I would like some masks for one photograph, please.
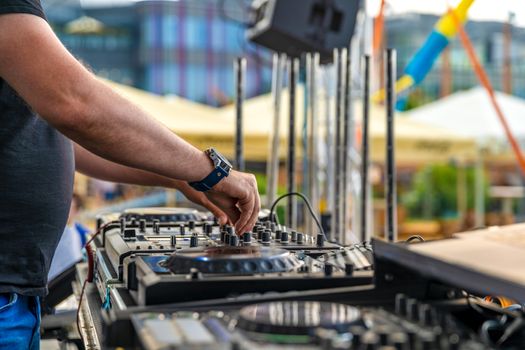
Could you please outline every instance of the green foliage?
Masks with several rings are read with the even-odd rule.
[[[405,206],[410,217],[427,219],[436,218],[451,218],[457,216],[458,167],[450,165],[431,165],[421,170],[414,175],[411,188],[402,198],[402,202]],[[465,178],[467,199],[467,209],[473,209],[475,197],[474,195],[475,187],[475,168],[463,169]],[[484,182],[484,197],[488,198],[488,185]]]

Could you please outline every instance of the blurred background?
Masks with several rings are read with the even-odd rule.
[[[215,146],[229,157],[233,157],[234,119],[234,80],[233,63],[236,57],[243,56],[247,59],[245,119],[245,133],[247,170],[257,173],[261,195],[266,195],[266,165],[272,128],[272,52],[249,42],[245,37],[251,1],[239,0],[118,1],[90,0],[42,0],[48,20],[64,45],[85,65],[119,92],[145,109],[200,149]],[[451,39],[449,46],[442,53],[425,79],[399,98],[396,135],[398,179],[398,219],[400,238],[416,233],[428,238],[442,237],[463,229],[523,221],[525,210],[523,177],[486,93],[480,85],[464,47],[458,39]],[[475,0],[465,27],[475,52],[497,92],[497,98],[519,143],[523,145],[525,135],[525,5],[518,1]],[[401,76],[416,51],[421,48],[437,21],[447,10],[447,1],[374,0],[366,2],[366,17],[357,27],[375,29],[374,38],[379,38],[379,48],[390,47],[397,49],[397,75]],[[102,182],[77,175],[75,191],[83,201],[77,220],[90,223],[98,213],[119,211],[129,207],[172,205],[189,205],[181,194],[171,190],[138,187]],[[373,199],[373,234],[383,235],[384,121],[384,106],[376,103],[371,110],[371,176]],[[281,161],[282,173],[279,179],[278,193],[284,193],[285,134],[283,131]],[[359,144],[361,107],[355,100],[356,148]],[[373,81],[376,91],[383,86],[379,56]],[[361,95],[358,63],[354,77],[356,100]],[[298,116],[304,114],[304,102],[299,95]],[[321,200],[320,213],[330,209]]]

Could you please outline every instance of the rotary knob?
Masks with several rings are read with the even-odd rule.
[[[180,233],[181,235],[185,235],[186,231],[185,229],[185,225],[184,224],[180,224],[179,229],[180,227]]]
[[[242,238],[243,238],[243,243],[248,244],[250,244],[251,243],[252,233],[248,231],[249,232],[245,232]]]
[[[160,234],[160,221],[156,219],[154,220],[153,221],[153,232],[156,234]]]
[[[230,238],[233,236],[228,233],[227,232],[224,236],[224,243],[225,245],[229,245],[230,243]]]
[[[171,247],[175,247],[176,245],[176,237],[175,235],[171,235],[170,238],[170,245]]]
[[[290,234],[291,238],[292,243],[293,242],[296,242],[297,240],[297,232],[295,230],[291,230]]]
[[[262,233],[262,243],[266,245],[269,245],[271,241],[271,231],[269,230],[264,230]]]
[[[281,240],[282,231],[280,230],[276,230],[275,233],[275,240],[279,241],[280,240]]]
[[[191,220],[189,221],[188,222],[188,226],[190,230],[193,230],[195,227],[195,221]]]
[[[287,231],[283,231],[281,234],[281,244],[285,244],[285,245],[289,243],[289,235]]]
[[[145,233],[146,231],[146,221],[145,219],[141,219],[139,222],[139,228],[141,233]]]
[[[395,295],[395,313],[400,316],[405,316],[406,314],[406,306],[407,298],[405,294],[399,293]]]
[[[324,241],[325,239],[323,234],[322,233],[318,233],[316,239],[316,245],[319,247],[323,247],[324,245]]]
[[[363,334],[366,332],[365,328],[362,326],[352,326],[350,327],[349,328],[349,332],[351,335],[351,349],[359,349],[361,342]]]
[[[230,236],[230,238],[229,242],[230,246],[237,246],[239,241],[238,238],[239,237],[235,234],[234,234]]]
[[[190,237],[190,247],[198,247],[198,236],[195,234]]]
[[[297,244],[301,245],[304,244],[304,234],[300,232],[298,232],[297,235]]]

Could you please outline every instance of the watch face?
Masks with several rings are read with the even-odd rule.
[[[212,160],[214,163],[215,167],[220,167],[225,170],[229,172],[231,170],[232,166],[230,162],[228,161],[226,157],[225,157],[216,150],[213,148],[209,148],[209,149],[205,151]]]

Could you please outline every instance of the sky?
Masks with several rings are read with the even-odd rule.
[[[507,20],[510,11],[515,13],[515,24],[525,27],[525,0],[475,0],[470,10],[469,15],[471,19],[482,20],[497,20],[502,21]],[[459,0],[387,0],[389,13],[419,12],[426,13],[442,14],[446,11],[448,3],[453,6],[459,2]],[[81,0],[82,5],[109,5],[129,3],[134,0]],[[371,12],[377,12],[381,0],[365,0],[369,3],[369,8]]]

